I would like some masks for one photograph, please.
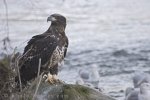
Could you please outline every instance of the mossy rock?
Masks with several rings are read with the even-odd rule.
[[[22,91],[24,92],[14,94],[12,95],[11,100],[34,100],[32,99],[37,100],[116,100],[112,98],[108,96],[107,96],[102,93],[91,88],[79,85],[67,84],[59,84],[61,83],[53,85],[52,85],[47,82],[42,81],[39,86],[36,96],[34,96],[35,92],[38,82],[39,81],[34,81],[36,82],[33,82],[31,86],[28,88],[24,90]]]

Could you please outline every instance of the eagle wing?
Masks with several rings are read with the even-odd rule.
[[[58,41],[55,37],[50,35],[46,36],[42,35],[37,35],[33,37],[32,38],[28,43],[24,50],[24,52],[22,56],[19,61],[20,70],[20,74],[23,74],[20,76],[24,75],[25,77],[27,73],[28,75],[26,76],[35,76],[37,74],[39,61],[40,57],[41,59],[41,65],[43,65],[47,64],[52,55],[54,50],[55,50],[58,45]],[[32,74],[35,73],[34,75]]]
[[[44,38],[44,35],[42,33],[41,35],[37,35],[32,37],[30,41],[28,43],[24,50],[24,53],[22,54],[24,54],[30,49],[33,44],[34,43],[38,40]]]
[[[46,63],[50,58],[53,52],[56,48],[58,44],[58,43],[57,39],[53,36],[36,35],[37,36],[31,37],[33,38],[29,41],[27,46],[25,47],[23,55],[20,60],[23,61],[23,65],[26,62],[31,62],[29,63],[33,62],[37,64],[39,64],[35,62],[39,62],[40,57],[42,59],[41,62],[42,65]],[[33,66],[35,65],[33,64],[32,64]]]

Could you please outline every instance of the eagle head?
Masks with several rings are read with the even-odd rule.
[[[66,24],[66,18],[63,16],[59,14],[54,14],[50,15],[47,19],[47,22],[50,21],[53,23],[62,24],[60,23],[65,24]]]

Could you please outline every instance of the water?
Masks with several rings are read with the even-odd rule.
[[[61,69],[59,73],[59,77],[63,80],[69,83],[75,83],[75,79],[77,79],[78,75],[77,71],[80,69],[84,69],[89,70],[93,63],[99,67],[99,72],[101,77],[100,84],[103,89],[104,89],[104,93],[111,95],[119,100],[123,100],[124,96],[124,92],[121,92],[127,87],[132,85],[132,78],[134,71],[140,70],[149,73],[150,71],[149,64],[150,66],[150,11],[150,0],[46,0],[43,1],[39,0],[35,0],[34,2],[30,0],[7,0],[8,5],[9,19],[9,26],[10,36],[12,43],[13,47],[17,47],[18,51],[22,52],[24,47],[29,39],[34,35],[44,32],[49,26],[51,24],[46,22],[46,18],[53,13],[60,13],[67,17],[67,26],[66,33],[69,38],[69,43],[68,54],[66,58],[65,65]],[[0,40],[2,40],[6,35],[5,5],[2,0],[0,2]],[[0,46],[2,48],[2,43],[1,41]]]

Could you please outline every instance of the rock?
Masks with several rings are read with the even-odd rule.
[[[112,98],[103,94],[103,93],[97,91],[91,88],[84,86],[80,85],[76,85],[70,84],[60,83],[53,85],[52,85],[47,82],[45,82],[42,80],[36,93],[36,95],[35,96],[35,92],[37,88],[38,81],[33,82],[31,86],[27,89],[23,90],[24,91],[20,93],[16,93],[11,96],[11,100],[116,100]]]
[[[131,55],[125,50],[118,50],[114,52],[113,53],[112,55],[116,57],[125,57]]]

